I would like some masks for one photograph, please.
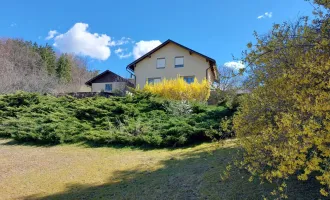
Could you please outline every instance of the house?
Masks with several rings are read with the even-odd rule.
[[[199,82],[205,78],[212,84],[217,78],[217,74],[216,61],[213,59],[178,43],[171,40],[168,40],[163,43],[146,54],[133,62],[126,67],[126,70],[131,73],[132,77],[135,77],[135,85],[140,87],[142,89],[146,83],[155,83],[160,82],[163,78],[170,79],[175,79],[179,76],[183,77],[185,81],[189,83],[193,82],[195,77]]]
[[[105,92],[112,93],[118,91],[122,92],[123,91],[128,87],[134,87],[134,84],[129,81],[129,80],[122,77],[108,70],[107,70],[102,73],[91,79],[85,83],[87,85],[91,87],[91,91],[94,92]]]

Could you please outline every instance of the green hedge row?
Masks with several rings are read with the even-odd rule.
[[[16,92],[18,93],[6,95],[0,95],[0,136],[13,138],[20,141],[33,141],[51,144],[79,142],[81,141],[94,143],[103,145],[108,144],[140,145],[153,146],[178,146],[230,136],[231,133],[227,133],[221,130],[220,124],[220,120],[226,116],[232,115],[231,111],[224,107],[208,106],[203,104],[173,101],[166,100],[148,93],[136,92],[133,96],[107,98],[101,97],[78,99],[69,96],[63,97],[56,97],[49,95],[42,95],[34,93]]]

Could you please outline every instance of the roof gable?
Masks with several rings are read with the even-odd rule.
[[[165,46],[170,43],[172,43],[187,50],[192,54],[196,54],[201,56],[205,58],[206,60],[212,64],[212,66],[216,64],[216,61],[213,59],[200,53],[189,48],[180,44],[169,39],[169,40],[166,41],[152,50],[147,53],[138,59],[131,63],[125,68],[127,69],[131,69],[129,70],[134,71],[134,68],[136,64],[143,60],[147,57],[151,56],[151,54],[152,54]]]
[[[91,86],[93,84],[91,83],[96,83],[113,82],[124,82],[131,83],[128,80],[108,70],[105,71],[91,79],[84,84]]]

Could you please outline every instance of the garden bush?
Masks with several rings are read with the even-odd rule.
[[[315,0],[315,9],[313,13],[315,18],[310,24],[309,17],[304,17],[293,23],[275,24],[269,34],[260,36],[256,34],[256,44],[249,43],[244,55],[249,67],[245,69],[250,73],[245,85],[253,89],[249,96],[243,96],[238,113],[234,118],[234,130],[244,151],[243,158],[238,163],[250,172],[252,176],[268,182],[277,183],[278,187],[272,193],[274,197],[280,199],[289,198],[286,193],[288,180],[293,177],[303,182],[310,180],[319,181],[320,193],[329,199],[330,191],[330,88],[330,0]]]
[[[197,102],[191,103],[187,101],[178,101],[165,99],[153,94],[140,91],[136,91],[133,96],[107,98],[103,97],[97,97],[78,99],[69,96],[59,97],[31,93],[19,92],[14,94],[0,95],[0,136],[5,137],[11,137],[20,141],[33,141],[43,143],[53,144],[79,142],[85,142],[103,145],[114,144],[148,146],[162,147],[171,146],[181,146],[197,142],[209,141],[217,137],[221,131],[220,120],[226,116],[231,116],[233,112],[224,107],[218,106],[209,106]],[[210,129],[215,130],[213,134],[210,135]]]
[[[176,79],[170,79],[172,80],[163,79],[162,82],[153,84],[148,84],[148,81],[142,90],[164,97],[168,99],[178,100],[195,101],[204,102],[202,101],[207,101],[210,95],[210,83],[205,79],[200,82],[195,78],[194,82],[192,83],[188,83],[182,78],[184,77],[179,77]]]

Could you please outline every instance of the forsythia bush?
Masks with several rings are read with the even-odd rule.
[[[329,15],[319,15],[325,16],[315,20],[312,25],[303,20],[292,26],[287,24],[281,25],[275,25],[269,36],[257,37],[258,42],[256,46],[248,45],[251,51],[246,55],[246,59],[252,66],[248,83],[255,88],[249,96],[245,96],[238,114],[234,118],[234,129],[244,149],[244,157],[240,164],[254,175],[270,182],[284,181],[272,194],[278,195],[282,198],[286,198],[285,189],[286,185],[285,180],[293,176],[302,181],[315,178],[322,186],[320,193],[325,196],[329,196],[330,186],[330,36],[330,20]],[[330,1],[318,1],[324,3],[329,13]]]
[[[182,77],[178,77],[177,79],[169,80],[165,79],[164,78],[162,82],[154,84],[148,84],[148,81],[146,84],[143,90],[151,93],[156,94],[168,99],[179,100],[198,101],[200,102],[207,101],[210,95],[210,83],[205,79],[200,82],[198,82],[196,78],[195,78],[194,82],[190,84],[185,81]]]

